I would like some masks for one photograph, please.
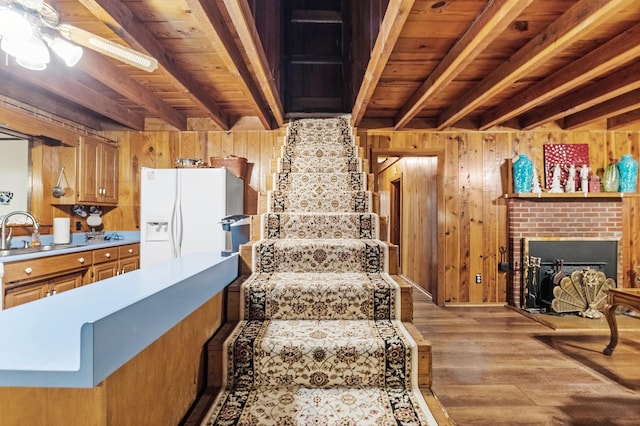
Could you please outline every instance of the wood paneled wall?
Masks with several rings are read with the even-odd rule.
[[[589,143],[591,169],[600,170],[611,160],[616,160],[628,152],[638,159],[640,133],[593,131],[575,131],[487,132],[367,131],[361,130],[359,134],[361,144],[372,159],[378,156],[396,155],[409,156],[434,156],[438,158],[437,211],[438,252],[437,257],[437,301],[441,304],[481,304],[506,302],[507,275],[497,270],[501,247],[509,248],[506,224],[507,206],[502,194],[512,192],[512,158],[519,153],[528,154],[542,176],[543,168],[543,144]],[[637,220],[632,220],[640,209],[640,199],[631,197],[625,201],[624,225],[622,247],[624,254],[625,287],[633,286],[640,257],[640,240]],[[429,249],[423,248],[422,253],[415,258],[418,265],[426,264],[430,255]],[[405,188],[404,192],[429,190],[424,183],[418,181],[416,188]],[[402,263],[403,273],[410,274],[413,268]],[[386,182],[378,182],[382,191],[389,186]],[[476,284],[476,274],[481,274],[483,282]],[[388,196],[381,192],[380,201],[388,200]],[[418,207],[404,204],[405,209]]]
[[[258,194],[265,191],[265,177],[271,173],[271,160],[275,155],[275,148],[281,146],[285,133],[284,129],[275,131],[189,132],[171,132],[167,131],[149,132],[106,132],[104,136],[119,143],[120,149],[120,184],[119,205],[104,215],[105,229],[132,230],[139,230],[140,171],[142,167],[159,168],[174,168],[176,158],[199,158],[206,162],[212,157],[237,156],[247,158],[248,168],[245,177],[245,214],[257,214]]]
[[[437,162],[435,227],[437,238],[435,254],[431,246],[427,249],[412,248],[412,257],[403,258],[402,270],[407,276],[427,288],[435,284],[422,282],[429,260],[435,256],[436,280],[436,301],[441,304],[473,304],[504,303],[506,299],[507,275],[497,270],[501,246],[508,249],[506,203],[502,195],[512,191],[512,159],[518,153],[528,153],[541,174],[543,172],[543,144],[589,143],[591,169],[595,171],[627,153],[640,158],[640,133],[595,131],[465,132],[360,130],[357,136],[369,159],[381,155],[399,155],[413,157],[435,157]],[[207,162],[211,156],[221,157],[231,155],[246,157],[251,165],[247,174],[246,213],[257,213],[258,193],[266,191],[266,177],[271,175],[271,159],[276,157],[284,136],[284,129],[274,131],[188,132],[155,131],[151,132],[106,132],[104,136],[120,144],[120,183],[119,206],[104,212],[105,229],[122,230],[139,230],[139,184],[141,167],[172,168],[177,157],[201,158]],[[628,197],[624,201],[623,236],[621,247],[623,254],[624,287],[634,285],[640,262],[640,224],[634,219],[640,212],[640,197]],[[59,158],[50,153],[47,145],[40,145],[33,158],[48,166],[34,172],[34,195],[49,193],[59,171]],[[415,169],[402,163],[406,192],[415,194],[430,188],[423,180],[406,177]],[[67,212],[56,207],[33,205],[36,216],[46,225],[52,217],[63,215]],[[425,219],[412,214],[423,214],[405,194],[405,221],[417,221],[419,228]],[[385,203],[385,187],[384,178],[380,185],[380,200]],[[475,274],[481,274],[483,283],[475,284]],[[433,277],[431,270],[426,276]]]

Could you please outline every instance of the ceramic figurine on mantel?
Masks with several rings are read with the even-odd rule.
[[[599,176],[596,175],[592,173],[589,179],[589,192],[596,193],[602,192],[601,191],[601,185]]]
[[[532,183],[532,187],[531,191],[532,193],[541,194],[542,190],[539,175],[536,167],[533,167]]]
[[[628,193],[632,193],[636,192],[636,187],[638,171],[638,162],[629,154],[627,154],[622,156],[621,160],[617,163],[617,167],[619,175],[619,192]]]
[[[533,171],[533,164],[526,154],[520,154],[517,160],[513,164],[514,186],[515,193],[526,193],[531,192]]]
[[[588,166],[587,165],[583,165],[580,169],[580,173],[581,183],[580,187],[581,191],[585,193],[589,192],[589,180],[590,170]]]
[[[557,163],[554,168],[551,187],[549,191],[549,193],[562,193],[564,192],[560,181],[561,171],[560,167]]]
[[[571,164],[568,170],[568,175],[567,180],[565,186],[565,192],[570,193],[576,192],[575,180],[576,176],[576,170],[575,165]]]

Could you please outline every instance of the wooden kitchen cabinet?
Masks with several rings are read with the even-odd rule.
[[[78,147],[77,178],[78,191],[77,198],[77,202],[105,205],[117,204],[118,200],[118,172],[119,168],[118,147],[114,145],[95,139],[85,136],[80,139]]]
[[[82,285],[84,276],[90,265],[90,258],[86,252],[52,256],[43,258],[4,263],[5,274],[3,281],[3,308],[5,309],[53,295],[76,288]]]
[[[122,246],[94,250],[93,254],[92,282],[96,282],[105,279],[113,277],[124,273],[139,269],[139,244],[130,244]]]
[[[119,261],[119,273],[121,274],[133,271],[139,269],[139,265],[140,245],[138,244],[130,244],[118,247]]]
[[[85,251],[68,254],[56,255],[35,259],[4,263],[5,274],[2,284],[2,308],[5,309],[57,294],[66,291],[128,272],[139,269],[139,242],[125,245],[92,250],[89,248]]]
[[[8,288],[5,292],[4,299],[3,308],[6,309],[26,303],[31,302],[46,297],[48,287],[48,283],[45,281],[20,286],[12,288]]]
[[[93,265],[91,273],[91,283],[110,278],[118,275],[118,247],[109,247],[111,248],[106,248],[94,250],[92,254],[93,256]]]
[[[70,274],[53,278],[49,282],[49,295],[53,295],[77,288],[83,285],[83,280],[84,272],[78,272]]]
[[[93,266],[91,275],[92,277],[91,281],[92,283],[110,278],[118,275],[118,261],[113,261],[109,262],[103,263]]]

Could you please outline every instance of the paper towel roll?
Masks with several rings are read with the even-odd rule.
[[[70,218],[53,218],[53,244],[66,244],[70,243]]]

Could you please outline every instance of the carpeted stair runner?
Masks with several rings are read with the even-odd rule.
[[[388,252],[385,244],[378,240],[378,217],[372,213],[371,197],[347,119],[300,119],[290,123],[274,180],[274,189],[269,195],[268,212],[262,216],[262,239],[253,245],[253,273],[243,284],[241,290],[241,321],[224,343],[224,386],[207,413],[203,425],[422,425],[436,423],[417,387],[417,345],[400,321],[400,288],[387,273]]]

